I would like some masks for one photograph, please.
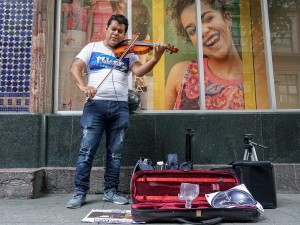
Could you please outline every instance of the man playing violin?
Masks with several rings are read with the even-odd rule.
[[[83,112],[80,123],[81,125],[81,142],[74,177],[74,193],[73,197],[66,205],[67,208],[77,208],[86,203],[86,196],[89,190],[90,184],[90,176],[93,160],[99,146],[104,130],[106,134],[106,161],[104,179],[104,191],[103,200],[119,204],[127,204],[129,200],[118,193],[119,178],[121,163],[121,158],[125,136],[129,127],[128,88],[128,76],[131,70],[136,76],[142,76],[151,71],[160,59],[166,48],[166,46],[160,43],[154,44],[154,48],[153,58],[144,64],[140,62],[138,56],[133,53],[124,54],[124,57],[120,60],[114,55],[114,50],[125,38],[128,28],[128,21],[126,17],[120,14],[115,14],[109,18],[105,32],[105,40],[97,42],[90,43],[84,47],[76,57],[71,66],[70,71],[72,77],[79,88],[85,93],[87,100],[84,105]],[[87,68],[88,74],[88,82],[86,83],[82,72]]]

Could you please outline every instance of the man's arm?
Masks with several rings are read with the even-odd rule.
[[[76,84],[86,95],[89,99],[92,99],[96,93],[97,92],[96,88],[89,86],[88,87],[84,79],[83,72],[86,67],[86,65],[84,61],[80,59],[76,58],[75,58],[72,64],[70,69],[70,73],[73,79]]]
[[[131,68],[132,72],[137,76],[140,77],[146,74],[151,71],[156,64],[157,64],[160,59],[166,48],[166,46],[160,43],[154,44],[154,46],[153,50],[154,50],[153,58],[144,64],[143,64],[139,61],[134,63]]]

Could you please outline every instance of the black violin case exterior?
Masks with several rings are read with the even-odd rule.
[[[145,223],[159,223],[163,222],[172,223],[185,223],[208,224],[217,224],[223,221],[230,222],[244,222],[255,221],[259,218],[260,213],[255,206],[246,206],[235,208],[213,208],[206,199],[205,194],[209,194],[214,192],[225,191],[240,184],[238,177],[233,173],[225,171],[197,170],[181,171],[183,170],[142,170],[134,173],[131,180],[131,194],[133,203],[131,206],[132,219],[136,222]],[[179,200],[178,195],[180,192],[180,187],[181,183],[190,183],[199,184],[200,188],[200,192],[197,198],[192,201],[192,209],[185,208],[185,200]]]

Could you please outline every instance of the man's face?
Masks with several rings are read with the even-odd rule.
[[[114,19],[108,28],[107,26],[105,40],[108,46],[109,47],[113,48],[125,39],[125,34],[126,36],[125,30],[125,26],[124,24],[120,24],[116,21]]]

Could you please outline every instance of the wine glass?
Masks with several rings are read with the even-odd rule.
[[[185,208],[191,208],[191,203],[199,194],[200,188],[198,184],[185,183],[181,183],[180,192],[178,195],[178,199],[186,201]]]

